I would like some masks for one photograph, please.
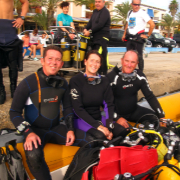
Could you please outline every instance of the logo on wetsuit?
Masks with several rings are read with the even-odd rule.
[[[129,87],[133,87],[133,84],[128,84],[130,85],[125,85],[124,84],[123,89],[125,89]]]
[[[78,98],[76,97],[80,96],[76,94],[78,93],[76,89],[71,89],[71,92],[70,93],[72,97],[74,100]]]
[[[44,99],[45,104],[47,102],[51,103],[54,102],[58,102],[58,96],[57,96],[54,98]]]

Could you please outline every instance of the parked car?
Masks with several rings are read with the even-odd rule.
[[[174,40],[176,41],[176,47],[179,48],[180,48],[180,34],[174,34],[173,39]]]
[[[169,52],[170,51],[175,47],[176,47],[176,41],[172,40],[173,39],[163,37],[161,34],[157,33],[152,33],[150,37],[147,39],[150,40],[152,42],[152,46],[155,47],[167,47]]]
[[[49,38],[48,38],[46,43],[49,44],[53,43],[52,42],[52,40],[53,36],[51,35],[52,33],[48,31],[46,31],[49,36]],[[25,32],[29,31],[27,32],[31,33],[34,31],[32,30],[26,30],[24,31],[19,34],[18,35],[19,39],[23,39],[22,38],[25,34]],[[44,31],[45,30],[38,30],[38,34],[41,38],[42,36],[42,35]]]
[[[109,42],[108,46],[111,47],[126,47],[126,43],[127,43],[126,41],[122,41],[122,37],[124,33],[124,30],[118,29],[110,29],[110,35]],[[151,47],[152,45],[151,41],[147,40],[146,44],[144,45],[147,47]]]

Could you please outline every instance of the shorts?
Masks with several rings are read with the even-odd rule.
[[[23,47],[23,50],[26,50],[24,49],[29,50],[27,49],[31,47]]]
[[[29,43],[29,46],[34,45],[36,45],[37,47],[38,43]]]

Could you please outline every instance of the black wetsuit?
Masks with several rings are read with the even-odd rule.
[[[73,119],[73,112],[72,110],[67,81],[64,78],[64,86],[57,88],[55,88],[47,84],[45,77],[41,69],[38,73],[41,89],[41,104],[39,107],[38,97],[39,99],[38,90],[38,83],[35,74],[30,75],[22,81],[16,89],[12,104],[10,111],[10,117],[12,121],[16,128],[24,121],[30,122],[31,126],[26,129],[23,134],[26,138],[29,133],[33,132],[39,136],[41,140],[41,145],[38,146],[38,150],[34,148],[32,151],[25,151],[28,165],[34,177],[38,180],[51,179],[49,171],[44,159],[43,148],[47,142],[57,144],[66,144],[66,135],[69,130],[73,130],[75,134],[76,139],[73,145],[80,146],[84,145],[91,140],[86,133],[78,129],[74,130],[72,122],[66,122],[70,119],[68,118]],[[60,113],[60,105],[61,101],[63,105],[63,113],[67,126],[59,123]],[[24,119],[22,116],[22,112],[25,107]],[[39,164],[40,162],[40,169],[36,168]],[[37,153],[40,156],[35,157]],[[36,159],[38,160],[33,160],[33,158]],[[38,151],[38,153],[35,152]]]
[[[18,71],[18,70],[21,71],[23,70],[23,56],[22,58],[23,49],[22,44],[23,44],[22,40],[19,39],[16,32],[16,28],[15,27],[14,28],[12,22],[15,20],[1,19],[0,20],[0,25],[1,23],[0,30],[0,93],[2,89],[4,92],[3,76],[2,72],[2,68],[9,66],[10,87],[11,91],[11,96],[12,98],[17,85]]]
[[[155,112],[155,113],[159,118],[163,118],[164,117],[164,113],[157,99],[154,95],[149,85],[145,75],[140,71],[141,70],[136,69],[137,73],[137,78],[133,81],[128,82],[122,80],[122,76],[118,74],[121,72],[120,68],[116,67],[111,71],[111,72],[107,74],[107,78],[108,78],[113,91],[114,97],[115,107],[115,111],[117,114],[117,119],[121,117],[122,117],[130,121],[136,122],[138,120],[144,115],[147,114],[155,114],[152,110],[142,107],[137,104],[138,101],[137,96],[138,91],[141,90],[149,104]],[[156,118],[153,116],[146,116],[140,120],[144,120],[151,119],[155,120]]]
[[[107,78],[105,77],[101,77],[101,81],[99,84],[93,85],[88,83],[87,77],[85,77],[83,73],[81,73],[71,78],[70,83],[70,91],[73,109],[76,117],[74,122],[75,126],[76,127],[91,134],[95,136],[96,132],[95,131],[98,126],[103,124],[104,126],[108,127],[109,120],[113,120],[114,110],[113,98],[113,94]],[[122,135],[124,136],[127,132],[123,127],[116,123],[115,122],[115,127],[112,132],[113,132],[114,136]],[[105,112],[105,117],[102,117],[100,107],[103,107]],[[100,132],[97,129],[97,133]],[[98,134],[97,137],[99,137]]]
[[[93,42],[92,49],[99,50],[100,47],[102,47],[102,54],[103,60],[100,70],[99,68],[99,73],[107,74],[107,49],[108,39],[110,35],[110,25],[111,21],[110,18],[110,14],[106,7],[104,7],[99,11],[96,9],[94,10],[90,20],[85,28],[88,30],[90,29],[92,30]]]

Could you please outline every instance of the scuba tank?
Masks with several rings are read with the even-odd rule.
[[[155,170],[155,174],[157,173],[160,175],[155,175],[154,180],[179,180],[180,178],[180,177],[173,169],[166,166],[164,166],[160,167],[156,172]],[[178,167],[178,160],[177,160],[173,157],[169,160],[168,161],[169,165],[170,164]],[[163,160],[158,163],[161,164],[165,161]]]
[[[77,46],[74,54],[74,56],[73,67],[77,68],[77,60],[78,62],[78,67],[82,67],[83,65],[83,60],[84,60],[87,49],[88,39],[89,39],[91,38],[87,37],[80,35],[81,39],[80,37],[79,47],[78,60],[77,59]]]
[[[68,36],[69,35],[64,34],[64,38],[62,39],[61,44],[64,44],[60,46],[62,47],[61,48],[63,51],[63,55],[62,59],[64,63],[63,68],[70,68],[71,66],[71,52],[70,51],[71,49],[69,43],[70,45],[70,40]]]

